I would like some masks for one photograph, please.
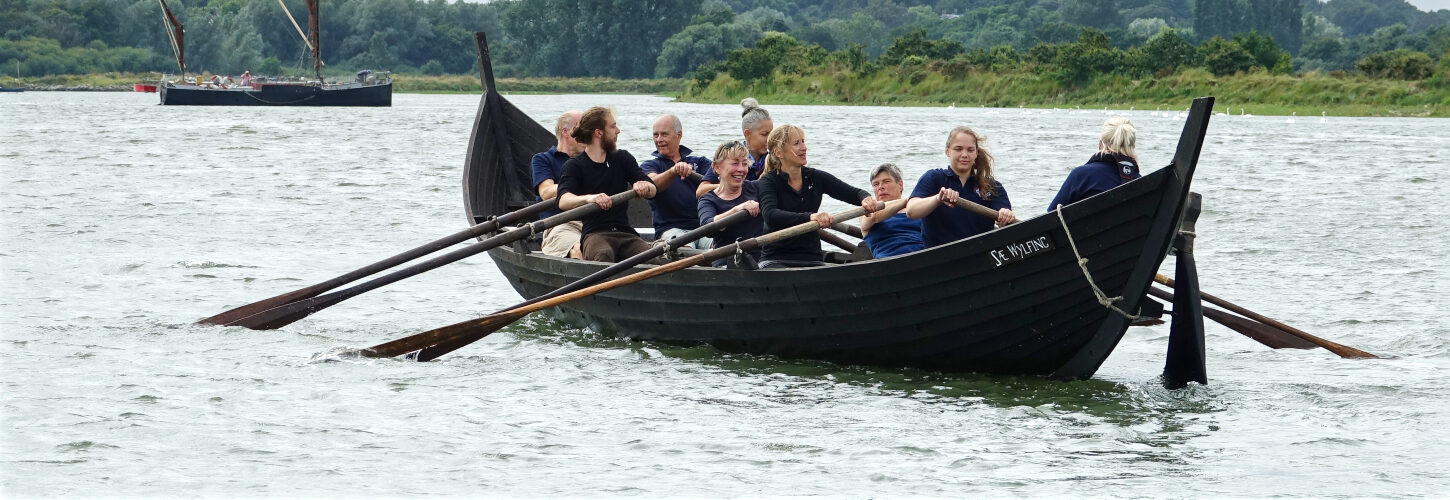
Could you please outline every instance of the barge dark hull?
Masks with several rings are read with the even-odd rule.
[[[157,90],[162,105],[227,106],[340,106],[385,107],[391,106],[392,82],[373,85],[342,88],[331,88],[315,85],[263,85],[255,90],[229,89],[213,89],[188,86],[177,86],[159,85]]]
[[[545,311],[553,317],[609,335],[674,343],[707,343],[725,351],[891,367],[911,367],[949,372],[1040,375],[1063,379],[1090,379],[1122,338],[1131,320],[1101,305],[1073,252],[1073,243],[1082,252],[1094,283],[1124,311],[1137,311],[1168,249],[1182,215],[1214,99],[1201,98],[1194,101],[1172,165],[1061,210],[1071,237],[1054,212],[971,238],[901,256],[813,268],[755,271],[691,268],[589,296]],[[465,207],[471,222],[532,203],[527,157],[552,145],[554,137],[495,92],[491,72],[485,63],[483,98],[477,115],[464,178]],[[601,269],[606,264],[549,257],[518,245],[489,251],[501,273],[521,296],[533,299]],[[1000,252],[1027,242],[1034,251],[1003,265]]]

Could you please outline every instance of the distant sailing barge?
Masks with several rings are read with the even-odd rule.
[[[327,82],[321,77],[320,69],[323,64],[320,58],[318,0],[307,0],[309,29],[303,40],[311,51],[316,79],[280,81],[261,78],[254,80],[246,79],[242,82],[192,81],[185,78],[184,29],[164,0],[157,0],[161,5],[169,36],[182,77],[174,79],[163,76],[156,88],[162,105],[275,106],[361,106],[382,107],[391,106],[392,80],[386,72],[376,75],[369,71],[360,71],[355,80],[344,82]]]

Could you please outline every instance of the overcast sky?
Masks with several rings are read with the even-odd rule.
[[[1407,0],[1410,4],[1414,5],[1420,9],[1426,11],[1430,11],[1444,9],[1450,9],[1450,0]],[[491,0],[458,0],[473,3],[486,3]]]
[[[1408,0],[1408,2],[1422,10],[1427,11],[1446,9],[1450,9],[1450,0]]]

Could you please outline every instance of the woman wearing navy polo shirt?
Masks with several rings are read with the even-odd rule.
[[[853,205],[860,204],[867,213],[874,213],[878,201],[865,191],[845,183],[827,172],[805,166],[807,151],[803,129],[789,124],[784,124],[773,129],[767,140],[766,172],[758,180],[759,205],[764,216],[765,232],[772,232],[810,221],[817,222],[821,228],[829,227],[833,222],[830,214],[819,210],[823,195],[828,195],[844,203]],[[761,268],[784,267],[803,267],[821,264],[824,258],[818,232],[811,232],[763,246]]]
[[[995,226],[1003,226],[1016,222],[1006,190],[992,175],[992,160],[990,154],[980,146],[983,140],[979,134],[966,126],[958,126],[949,133],[945,151],[949,164],[947,168],[929,170],[922,175],[914,188],[906,209],[907,216],[913,219],[922,219],[922,238],[928,248],[990,231]],[[958,198],[984,205],[999,212],[996,219],[989,219],[953,206]]]
[[[1087,163],[1073,169],[1048,207],[1049,212],[1062,205],[1068,205],[1108,190],[1141,176],[1135,155],[1136,131],[1132,123],[1125,117],[1112,117],[1103,124],[1097,153],[1091,156]]]

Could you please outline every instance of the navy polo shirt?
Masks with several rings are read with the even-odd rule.
[[[544,180],[553,180],[557,185],[562,175],[563,165],[570,158],[567,154],[557,150],[557,146],[551,146],[548,150],[534,155],[531,160],[532,185],[536,195],[536,201],[543,201],[537,194],[538,187]],[[541,213],[540,220],[561,212],[556,207]]]
[[[765,154],[753,159],[747,150],[747,158],[751,159],[752,163],[747,172],[745,180],[750,181],[758,180],[763,172],[764,168]],[[708,183],[719,184],[720,180],[719,176],[711,169],[704,177],[703,181]]]
[[[925,246],[931,247],[965,238],[989,231],[995,226],[995,220],[961,209],[939,205],[936,209],[922,219],[922,236]],[[926,171],[917,182],[911,195],[912,198],[926,198],[938,196],[941,187],[946,187],[957,191],[961,198],[986,206],[994,211],[1011,207],[1006,190],[999,182],[993,182],[995,192],[990,200],[984,200],[977,190],[975,176],[967,178],[967,188],[959,181],[957,175],[949,168],[940,168]]]
[[[699,184],[686,179],[675,178],[669,186],[661,190],[653,199],[649,201],[655,234],[660,235],[670,229],[692,230],[699,227],[695,191]],[[696,173],[703,175],[711,172],[711,161],[701,156],[692,156],[690,149],[682,145],[678,148],[682,161],[691,165]],[[676,162],[660,156],[659,152],[655,151],[652,158],[641,164],[640,168],[648,174],[656,174],[672,168]]]
[[[1125,182],[1140,177],[1138,166],[1132,158],[1113,154],[1096,153],[1085,164],[1073,169],[1065,180],[1059,192],[1046,209],[1051,212],[1060,204],[1065,206],[1113,188]]]
[[[864,239],[874,258],[883,258],[913,252],[924,248],[921,231],[921,221],[909,218],[903,213],[899,212],[884,220],[873,224]]]

